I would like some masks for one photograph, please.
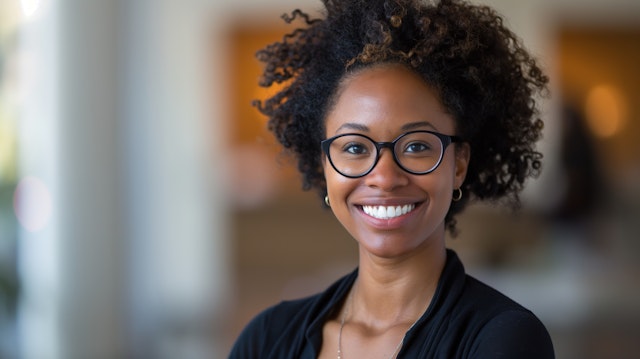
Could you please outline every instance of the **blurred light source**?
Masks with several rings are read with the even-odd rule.
[[[30,18],[36,13],[39,8],[41,4],[41,0],[20,0],[23,13],[24,14],[26,18]]]
[[[47,224],[51,216],[52,204],[50,192],[45,183],[39,179],[34,177],[25,177],[19,182],[14,194],[14,210],[19,223],[27,230],[33,232],[40,230]]]
[[[627,104],[624,95],[617,87],[609,85],[599,85],[592,88],[587,95],[585,106],[585,112],[590,129],[597,136],[601,138],[608,138],[614,136],[623,128],[627,120],[628,112]]]

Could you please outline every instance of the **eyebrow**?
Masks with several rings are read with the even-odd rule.
[[[336,133],[340,132],[343,130],[352,130],[364,132],[369,132],[369,128],[368,126],[356,123],[343,123],[336,131]]]
[[[403,125],[401,129],[404,131],[408,131],[425,127],[429,127],[433,130],[437,130],[436,127],[429,122],[427,121],[420,121],[418,122],[414,122]]]
[[[417,121],[419,122],[414,122],[403,125],[401,128],[402,131],[409,131],[426,127],[428,127],[434,130],[438,130],[430,122],[426,121]],[[363,132],[369,132],[370,130],[368,126],[356,123],[347,122],[341,125],[336,131],[337,133],[343,130],[353,130]]]

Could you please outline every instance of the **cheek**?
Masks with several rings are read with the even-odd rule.
[[[433,176],[429,178],[424,178],[420,180],[419,185],[423,191],[427,193],[431,202],[436,203],[440,205],[447,201],[448,194],[451,188],[451,181],[448,176],[444,177],[441,173],[439,176]]]
[[[452,190],[457,187],[457,164],[455,154],[453,151],[448,151],[441,165],[441,174],[443,185],[448,187],[448,189]]]
[[[358,184],[354,184],[355,180],[344,177],[336,173],[331,168],[325,174],[328,195],[330,203],[330,208],[337,220],[347,229],[351,227],[353,218],[348,203],[348,199],[355,189]]]
[[[347,178],[337,173],[331,168],[325,168],[325,179],[328,193],[331,198],[336,197],[343,197],[340,199],[344,199],[357,185],[357,180]]]
[[[428,193],[432,201],[436,202],[439,206],[449,207],[454,188],[456,184],[455,167],[453,158],[449,158],[447,159],[443,159],[443,162],[439,168],[433,173],[425,176],[420,180],[421,182],[420,186]]]

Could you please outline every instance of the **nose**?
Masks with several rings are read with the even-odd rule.
[[[391,191],[399,187],[406,186],[409,182],[409,174],[399,167],[393,157],[392,150],[385,148],[381,150],[380,158],[371,172],[365,176],[365,184],[370,187],[377,188],[387,192]]]

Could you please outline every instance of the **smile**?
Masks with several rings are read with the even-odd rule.
[[[365,213],[370,216],[379,219],[390,219],[398,217],[409,213],[415,209],[416,205],[414,204],[407,204],[409,205],[397,206],[371,206],[363,205],[362,208]]]

